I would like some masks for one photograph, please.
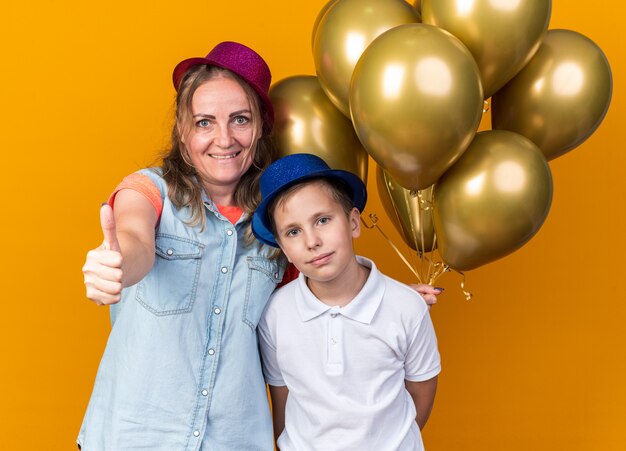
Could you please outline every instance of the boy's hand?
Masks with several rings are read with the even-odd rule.
[[[430,285],[421,283],[423,284],[409,284],[409,288],[410,287],[419,293],[424,299],[429,307],[437,303],[437,295],[441,294],[444,290],[444,288],[438,287],[434,287]]]

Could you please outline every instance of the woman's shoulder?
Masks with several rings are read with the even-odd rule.
[[[164,199],[167,193],[167,188],[165,182],[162,178],[160,168],[146,168],[135,172],[125,177],[118,185],[109,197],[108,202],[114,209],[115,200],[118,193],[124,189],[130,189],[139,193],[146,197],[154,207],[157,212],[157,216],[160,216],[162,209]]]

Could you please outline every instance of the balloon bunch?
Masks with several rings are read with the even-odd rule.
[[[608,109],[613,88],[609,63],[600,48],[585,36],[570,30],[548,30],[552,0],[330,0],[321,10],[313,27],[312,47],[317,76],[294,76],[275,83],[269,94],[277,110],[274,136],[278,149],[284,153],[307,152],[322,156],[330,166],[352,171],[366,181],[368,154],[377,164],[377,186],[385,210],[407,244],[422,258],[436,249],[444,262],[432,269],[432,258],[424,281],[431,282],[444,270],[466,271],[503,257],[524,245],[539,229],[549,213],[553,186],[548,161],[578,146],[596,130]],[[492,130],[477,133],[486,103],[491,96]]]

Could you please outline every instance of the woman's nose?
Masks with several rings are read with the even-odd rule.
[[[215,141],[218,146],[222,148],[229,148],[233,143],[233,137],[232,132],[228,124],[220,124],[216,129],[216,134]]]

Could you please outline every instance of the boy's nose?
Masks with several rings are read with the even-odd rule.
[[[315,233],[308,233],[306,239],[307,237],[307,245],[309,249],[314,249],[320,246],[321,244],[321,240],[317,234]]]

